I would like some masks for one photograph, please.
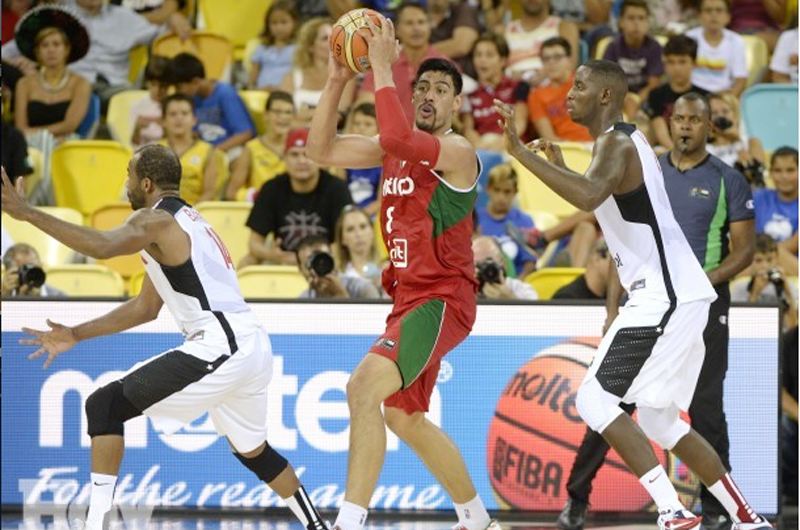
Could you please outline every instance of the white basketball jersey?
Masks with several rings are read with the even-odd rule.
[[[617,268],[622,285],[628,293],[630,301],[635,302],[648,300],[668,301],[672,305],[698,300],[714,301],[716,293],[685,238],[684,234],[674,217],[664,185],[663,175],[656,156],[643,134],[630,124],[620,123],[612,128],[624,132],[633,140],[641,163],[643,175],[643,185],[637,189],[624,195],[611,195],[594,211]]]
[[[140,252],[147,274],[184,335],[188,344],[192,342],[204,343],[207,347],[227,343],[227,348],[218,355],[235,353],[238,348],[235,337],[253,333],[259,326],[256,318],[242,297],[233,263],[224,243],[197,211],[177,197],[168,197],[159,201],[153,208],[164,210],[172,214],[180,226],[189,236],[191,244],[191,255],[189,260],[178,266],[160,265],[145,249]]]

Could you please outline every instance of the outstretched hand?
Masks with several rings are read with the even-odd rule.
[[[514,153],[519,153],[526,149],[518,135],[515,124],[515,111],[513,107],[495,98],[493,101],[496,111],[501,115],[502,119],[497,122],[504,133],[506,151],[513,156],[518,156]]]
[[[359,30],[361,34],[367,42],[369,50],[369,59],[373,69],[377,66],[383,65],[389,67],[399,58],[400,50],[400,44],[395,35],[395,30],[392,21],[388,19],[379,13],[375,13],[381,24],[380,28],[376,25],[370,16],[365,17],[368,26],[368,30],[363,29]]]
[[[23,214],[26,209],[30,208],[25,198],[24,179],[20,177],[16,181],[13,186],[3,166],[0,170],[0,179],[2,179],[1,204],[2,211],[8,214],[15,219],[21,219]]]
[[[58,355],[70,349],[78,342],[74,335],[73,328],[56,323],[48,319],[47,324],[51,329],[48,331],[41,331],[28,328],[22,328],[22,331],[34,337],[29,339],[20,339],[19,344],[27,345],[40,346],[37,350],[27,357],[31,360],[35,359],[46,353],[48,356],[43,366],[44,369],[48,368]]]

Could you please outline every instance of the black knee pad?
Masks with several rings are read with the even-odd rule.
[[[269,483],[276,479],[288,466],[288,461],[277,452],[267,443],[265,449],[257,456],[253,458],[247,458],[238,453],[233,454],[262,481]]]
[[[85,408],[88,421],[88,433],[90,437],[102,435],[124,435],[124,422],[142,413],[124,396],[122,381],[115,381],[93,392],[86,401]]]

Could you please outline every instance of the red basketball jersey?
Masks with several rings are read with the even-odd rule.
[[[434,298],[469,300],[473,303],[478,284],[474,276],[474,267],[471,243],[473,228],[472,214],[477,193],[475,184],[468,190],[457,190],[429,167],[421,164],[411,164],[385,154],[381,187],[381,230],[391,264],[384,270],[383,283],[386,292],[395,299],[395,303]]]

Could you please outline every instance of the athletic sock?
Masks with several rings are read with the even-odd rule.
[[[728,472],[715,483],[707,488],[727,511],[732,519],[736,523],[760,523],[764,521],[750,506],[731,477]]]
[[[653,499],[657,506],[659,512],[666,510],[671,510],[676,511],[685,509],[679,499],[675,489],[662,466],[658,465],[643,475],[639,480]]]
[[[307,530],[327,530],[319,514],[313,505],[302,484],[292,497],[283,499],[284,501],[294,514]]]
[[[350,502],[344,500],[337,517],[334,526],[338,526],[342,530],[363,530],[367,516],[368,510]]]
[[[464,504],[460,504],[454,503],[458,518],[460,524],[469,530],[485,530],[491,522],[491,518],[478,494],[473,499]]]
[[[91,473],[91,489],[90,504],[86,521],[86,525],[89,530],[102,530],[105,516],[111,509],[117,477],[98,473]]]

